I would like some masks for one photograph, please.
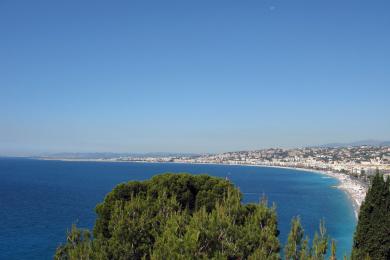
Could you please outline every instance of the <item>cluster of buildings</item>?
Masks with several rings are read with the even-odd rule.
[[[366,179],[378,170],[385,175],[390,175],[390,146],[383,147],[365,146],[358,146],[356,147],[314,147],[290,149],[283,149],[277,148],[249,151],[242,151],[213,154],[190,156],[158,157],[125,157],[117,158],[117,160],[124,161],[161,162],[194,163],[236,164],[239,165],[256,165],[288,167],[311,169],[343,173],[358,177],[362,179]]]

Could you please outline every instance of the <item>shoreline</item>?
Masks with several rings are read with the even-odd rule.
[[[358,215],[359,213],[360,207],[364,200],[368,189],[365,184],[358,180],[346,174],[341,173],[337,173],[330,171],[320,170],[307,168],[293,167],[288,166],[266,165],[235,164],[231,164],[215,163],[215,165],[228,165],[247,166],[273,168],[287,169],[324,175],[335,179],[339,182],[337,186],[332,186],[343,191],[348,197],[352,204],[356,220],[358,219]]]
[[[336,179],[340,183],[336,186],[332,186],[345,192],[351,202],[354,209],[356,219],[358,219],[358,215],[359,213],[360,207],[364,200],[368,189],[364,183],[359,180],[352,177],[346,174],[329,171],[319,170],[307,168],[293,167],[284,166],[262,165],[252,165],[255,166],[263,167],[278,168],[296,170],[300,171],[305,172],[315,173],[327,176]]]
[[[181,164],[218,165],[241,166],[259,167],[270,168],[277,168],[294,170],[311,173],[319,174],[327,176],[335,179],[339,182],[336,188],[342,190],[348,197],[352,204],[354,211],[356,219],[358,219],[359,210],[362,203],[363,202],[368,189],[365,184],[358,180],[346,174],[329,171],[307,168],[284,166],[273,165],[251,164],[241,164],[219,163],[211,163],[189,162],[179,162],[137,161],[120,161],[101,159],[85,159],[47,158],[35,158],[33,159],[42,160],[64,161],[67,162],[97,162],[120,163],[164,163]]]

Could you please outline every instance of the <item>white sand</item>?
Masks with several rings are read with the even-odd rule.
[[[257,165],[263,167],[269,167],[284,168],[310,172],[323,174],[330,177],[335,178],[341,183],[336,187],[346,192],[352,202],[356,218],[358,218],[358,214],[360,209],[360,207],[365,198],[368,188],[366,184],[359,180],[348,175],[341,173],[337,173],[329,171],[324,171],[312,169],[279,166]]]

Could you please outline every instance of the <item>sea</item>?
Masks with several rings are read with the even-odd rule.
[[[97,203],[102,202],[106,194],[119,184],[127,181],[148,179],[157,174],[170,172],[177,173],[207,174],[230,179],[244,194],[243,203],[258,202],[263,196],[267,197],[270,205],[275,204],[277,208],[279,232],[279,239],[282,244],[286,243],[292,217],[300,216],[306,234],[312,238],[319,225],[319,220],[324,219],[329,236],[336,240],[338,255],[341,259],[344,254],[350,255],[356,220],[352,203],[345,192],[336,188],[339,181],[321,174],[291,169],[229,165],[157,163],[103,162],[92,162],[41,160],[18,158],[0,158],[0,259],[52,259],[56,248],[66,240],[66,232],[74,223],[79,227],[92,229],[96,218],[94,209]]]

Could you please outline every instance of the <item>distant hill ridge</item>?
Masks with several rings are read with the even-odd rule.
[[[182,157],[186,156],[190,157],[199,156],[202,154],[194,153],[183,153],[161,152],[139,153],[117,153],[105,152],[85,153],[79,152],[81,153],[64,152],[66,153],[56,153],[41,155],[36,158],[49,158],[74,159],[106,159],[124,157],[135,157],[142,158],[151,157],[155,158],[162,157]],[[359,141],[348,143],[331,143],[320,145],[308,146],[308,148],[333,148],[350,147],[363,146],[364,145],[376,147],[385,146],[390,146],[390,141],[368,140]]]
[[[390,141],[371,140],[360,140],[362,141],[358,141],[349,143],[332,143],[316,146],[314,147],[336,147],[334,148],[340,147],[359,146],[363,146],[363,145],[379,147],[380,146],[390,146]]]

